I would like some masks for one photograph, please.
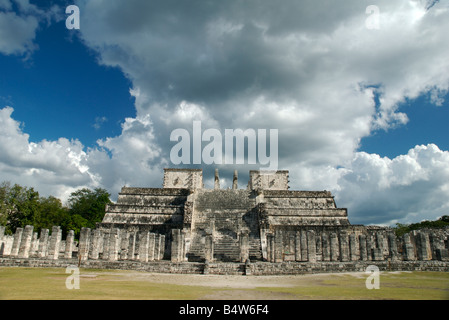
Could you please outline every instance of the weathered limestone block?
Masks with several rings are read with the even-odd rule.
[[[330,235],[330,257],[331,261],[338,261],[340,253],[339,252],[339,247],[338,238],[336,233],[332,232]]]
[[[66,243],[64,257],[66,259],[71,259],[72,257],[74,245],[74,231],[72,230],[70,230],[67,235],[66,239]]]
[[[322,260],[325,261],[330,261],[330,250],[329,235],[326,233],[322,233]]]
[[[137,234],[136,232],[132,232],[129,236],[128,255],[128,260],[135,260],[136,250],[136,242]]]
[[[48,258],[50,259],[57,260],[59,257],[59,253],[62,235],[62,231],[59,226],[53,226],[48,251]]]
[[[275,248],[274,250],[275,244],[275,237],[272,233],[268,233],[270,234],[267,234],[267,260],[270,262],[274,262],[275,260]]]
[[[164,258],[165,252],[165,235],[159,234],[160,242],[159,253],[158,260],[162,260]]]
[[[249,230],[247,229],[243,230],[242,229],[240,236],[240,262],[246,262],[249,257]]]
[[[149,258],[148,256],[149,250],[149,236],[150,236],[149,232],[145,231],[139,233],[138,246],[139,244],[138,251],[139,257],[139,261],[144,262],[148,262]]]
[[[37,254],[39,246],[39,241],[38,234],[37,232],[33,232],[33,236],[32,236],[30,252],[30,257],[34,257],[38,255]]]
[[[283,260],[283,242],[282,240],[283,234],[282,230],[277,229],[276,231],[275,229],[274,242],[274,252],[275,256],[274,258],[274,262],[282,262]]]
[[[371,234],[368,234],[366,239],[367,257],[368,260],[373,260],[373,256],[375,247],[375,242],[374,242]]]
[[[123,231],[121,232],[120,251],[120,260],[127,260],[128,258],[129,237],[129,232]]]
[[[17,228],[15,233],[14,235],[14,239],[12,249],[10,255],[10,256],[15,257],[17,257],[19,253],[20,245],[22,239],[23,229],[24,228]]]
[[[367,249],[367,245],[366,236],[363,234],[359,236],[360,255],[360,260],[365,261],[369,260],[368,259]]]
[[[78,253],[80,261],[84,261],[88,260],[89,256],[89,250],[91,234],[91,229],[89,228],[83,227],[80,232],[79,247]]]
[[[349,261],[349,249],[348,236],[347,232],[343,231],[341,231],[339,235],[340,235],[340,260],[343,261]]]
[[[158,246],[156,239],[157,240],[156,234],[152,233],[149,233],[148,248],[148,260],[150,261],[154,261],[157,254],[156,253],[159,248],[159,244]]]
[[[180,262],[183,260],[182,251],[181,234],[181,230],[179,229],[172,229],[171,253],[171,261],[174,262]]]
[[[43,258],[47,256],[48,252],[48,246],[49,230],[47,229],[41,229],[39,240],[39,246],[37,255],[39,258]]]
[[[295,234],[295,261],[301,261],[301,233],[300,231],[296,231]]]
[[[307,239],[308,247],[307,245],[308,257],[308,261],[312,263],[315,263],[317,259],[316,258],[316,236],[314,231],[310,230],[307,233]]]
[[[301,230],[300,246],[301,248],[301,261],[307,261],[308,259],[308,248],[307,235],[307,231],[305,230]]]
[[[349,236],[349,243],[350,259],[351,261],[355,261],[359,260],[359,256],[357,248],[358,248],[357,244],[356,235],[353,233],[352,232]]]
[[[18,257],[21,258],[28,258],[29,256],[29,250],[30,252],[32,238],[33,232],[34,227],[30,225],[27,225],[24,230],[22,235],[22,239],[21,239]]]
[[[415,239],[416,239],[416,244],[417,254],[418,260],[431,260],[430,248],[429,239],[427,234],[423,232],[418,232]]]
[[[213,234],[211,233],[207,233],[205,237],[205,260],[209,262],[212,262],[214,259],[214,241]]]
[[[0,226],[0,240],[4,240],[3,239],[5,232],[5,226]]]
[[[399,256],[398,251],[396,236],[393,232],[389,232],[387,236],[388,240],[388,244],[389,256],[393,262],[394,261],[399,260]]]
[[[114,228],[110,231],[109,236],[109,242],[108,240],[109,247],[109,251],[108,260],[111,261],[117,261],[118,259],[119,252],[121,240],[120,237],[120,229]]]
[[[404,249],[404,259],[408,261],[416,260],[415,259],[415,251],[414,247],[411,242],[410,235],[411,234],[405,234],[403,235]]]
[[[100,249],[103,245],[103,233],[100,229],[96,229],[91,231],[88,258],[93,260],[97,260],[99,259]]]

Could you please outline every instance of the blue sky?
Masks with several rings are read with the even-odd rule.
[[[193,121],[200,120],[205,128],[214,128],[222,132],[226,128],[279,129],[279,169],[289,170],[291,190],[332,190],[339,206],[348,208],[350,222],[388,225],[436,218],[449,212],[449,76],[448,1],[431,2],[422,0],[377,1],[379,29],[367,28],[367,1],[345,1],[335,5],[328,1],[290,0],[277,7],[270,1],[217,4],[195,1],[188,4],[175,1],[117,1],[105,3],[99,0],[52,1],[0,0],[0,179],[34,187],[43,195],[54,195],[63,199],[80,187],[105,187],[115,199],[122,185],[161,186],[163,168],[172,166],[170,133],[177,128],[191,129]],[[239,170],[240,188],[246,188],[247,171],[258,166],[236,165],[219,166],[223,186],[231,185],[233,169]],[[67,30],[65,7],[75,3],[80,9],[81,30]],[[202,165],[206,186],[213,184],[214,165]]]

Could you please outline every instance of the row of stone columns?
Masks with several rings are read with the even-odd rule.
[[[301,261],[316,262],[317,260],[324,261],[382,261],[388,259],[393,260],[448,260],[447,236],[439,232],[426,232],[414,231],[398,239],[394,233],[376,232],[365,234],[350,233],[345,230],[338,232],[323,232],[317,233],[312,230],[304,230],[294,231],[277,229],[274,233],[267,234],[267,260],[271,262],[294,261]]]
[[[96,260],[100,259],[109,261],[128,260],[135,260],[143,262],[162,260],[165,252],[165,235],[153,233],[147,231],[133,232],[129,232],[116,228],[109,230],[92,230],[88,228],[82,228],[80,235],[79,250],[79,259],[83,261],[88,260]]]
[[[19,258],[28,258],[33,257],[50,259],[54,260],[62,258],[67,259],[73,258],[75,252],[80,260],[84,261],[89,259],[96,260],[101,259],[110,261],[125,260],[137,260],[145,262],[158,260],[162,260],[165,252],[165,235],[161,235],[148,232],[126,232],[119,229],[113,229],[104,231],[96,229],[82,228],[80,234],[80,239],[78,245],[75,242],[74,231],[70,230],[67,235],[65,241],[62,240],[62,229],[58,226],[54,226],[51,231],[51,236],[48,229],[42,229],[39,238],[37,232],[33,232],[33,226],[27,226],[24,228],[17,228],[14,236],[4,236],[5,227],[0,226],[0,255]]]

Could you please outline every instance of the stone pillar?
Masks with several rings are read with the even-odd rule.
[[[128,255],[129,237],[129,232],[123,231],[125,232],[121,232],[120,251],[120,259],[122,260],[126,260],[128,259]]]
[[[49,229],[41,229],[39,240],[39,245],[38,252],[37,256],[40,258],[43,258],[47,256],[48,246]]]
[[[431,256],[428,251],[429,244],[429,240],[427,236],[424,232],[418,232],[416,238],[416,243],[418,260],[430,260]]]
[[[157,252],[159,248],[159,246],[157,242],[158,238],[156,234],[154,233],[149,233],[148,252],[148,260],[150,261],[154,261],[156,258],[158,253]]]
[[[274,262],[282,262],[283,260],[283,243],[282,238],[283,234],[281,230],[277,229],[276,231],[275,229],[274,242]]]
[[[352,232],[349,236],[349,241],[350,259],[352,261],[356,261],[360,258],[359,257],[357,250],[357,246],[356,235],[353,233]]]
[[[404,247],[404,259],[408,261],[412,261],[415,260],[415,254],[414,247],[411,242],[410,235],[411,234],[405,234],[403,235]]]
[[[31,256],[35,257],[37,254],[39,245],[38,234],[37,232],[33,232],[32,241],[31,240],[30,256]]]
[[[295,261],[301,261],[301,233],[300,231],[296,231],[295,234]]]
[[[91,238],[89,251],[88,258],[94,260],[100,259],[99,258],[100,248],[102,247],[103,243],[103,232],[100,230],[96,229],[91,232]]]
[[[59,257],[59,251],[61,242],[62,232],[62,231],[59,226],[53,226],[52,228],[52,232],[48,251],[48,255],[49,259],[57,260]]]
[[[140,232],[139,235],[139,247],[138,251],[139,255],[139,260],[142,262],[148,262],[148,255],[149,249],[148,251],[149,243],[149,235],[150,235],[148,231],[144,231],[146,232]]]
[[[398,250],[397,245],[396,236],[393,232],[389,232],[387,236],[388,242],[389,257],[390,257],[392,261],[395,261],[399,259],[398,254]]]
[[[267,261],[272,262],[276,261],[275,260],[275,253],[274,249],[275,243],[274,236],[272,233],[268,233],[267,236]]]
[[[339,247],[338,238],[336,233],[332,232],[330,235],[330,257],[331,261],[338,261],[339,259]]]
[[[346,231],[341,231],[339,235],[340,239],[340,261],[349,261],[349,252],[348,235]]]
[[[384,238],[382,232],[379,231],[375,233],[375,238],[376,244],[374,249],[373,247],[373,260],[378,261],[383,261],[384,259],[383,255],[384,249]]]
[[[371,233],[370,235],[369,233],[366,239],[367,255],[367,259],[369,260],[373,260],[373,253],[375,246]]]
[[[71,259],[72,257],[73,248],[74,244],[74,231],[72,230],[70,230],[67,235],[66,240],[66,244],[64,256],[65,259]]]
[[[5,226],[0,226],[0,240],[3,240],[4,235],[5,231]]]
[[[183,259],[181,244],[181,230],[179,229],[172,229],[171,254],[171,262],[181,262]]]
[[[158,260],[162,260],[164,259],[165,251],[165,235],[161,235],[161,234],[159,235],[160,239],[160,245],[159,256]]]
[[[80,233],[79,245],[78,252],[78,257],[80,261],[84,261],[88,260],[89,250],[90,240],[91,234],[91,230],[90,228],[82,227]]]
[[[233,180],[233,185],[232,189],[235,190],[239,189],[238,188],[238,174],[237,170],[234,171]]]
[[[24,230],[23,232],[18,255],[19,258],[29,258],[29,252],[31,247],[31,243],[33,232],[34,227],[30,225],[27,225]]]
[[[215,169],[215,174],[214,185],[214,189],[220,189],[219,175],[218,170],[219,169]]]
[[[329,236],[328,234],[323,232],[322,235],[322,260],[325,261],[330,261],[330,251]]]
[[[17,257],[19,254],[20,244],[22,239],[23,229],[24,228],[17,228],[15,233],[14,236],[13,245],[11,251],[10,256],[15,257]]]
[[[360,260],[365,261],[369,260],[368,259],[367,251],[367,247],[366,236],[363,234],[359,236],[360,254]]]
[[[214,243],[213,234],[211,233],[206,233],[205,240],[205,260],[208,262],[212,262],[214,259]]]
[[[128,260],[135,260],[136,248],[136,238],[137,234],[136,232],[132,232],[129,236],[128,254]]]
[[[117,261],[120,247],[121,240],[120,237],[120,229],[116,228],[113,228],[109,234],[109,253],[108,260],[111,261]]]
[[[315,232],[311,230],[310,230],[308,231],[307,232],[307,241],[308,261],[314,263],[316,262],[316,241]]]
[[[300,239],[301,257],[301,261],[307,261],[308,259],[308,252],[307,235],[307,231],[305,230],[301,230]]]
[[[249,230],[247,229],[245,229],[241,231],[240,238],[240,262],[246,262],[249,257]]]

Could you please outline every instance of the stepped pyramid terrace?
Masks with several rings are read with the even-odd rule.
[[[54,226],[51,233],[45,228],[39,235],[33,231],[33,226],[18,228],[14,236],[4,236],[4,228],[0,230],[0,265],[49,266],[62,266],[77,263],[86,267],[133,269],[160,272],[228,274],[292,274],[312,272],[364,271],[367,266],[374,264],[382,270],[430,270],[449,271],[448,239],[449,229],[425,230],[413,231],[398,238],[391,228],[375,226],[353,225],[349,222],[347,209],[338,207],[330,191],[297,191],[289,189],[289,174],[287,170],[271,171],[250,171],[247,189],[238,189],[238,173],[234,172],[232,188],[220,189],[219,174],[216,169],[213,189],[204,188],[202,169],[172,169],[168,168],[164,170],[163,188],[144,188],[122,187],[116,203],[107,206],[104,218],[94,230],[82,228],[79,241],[74,241],[73,232],[69,232],[65,240],[61,238],[60,227]]]

